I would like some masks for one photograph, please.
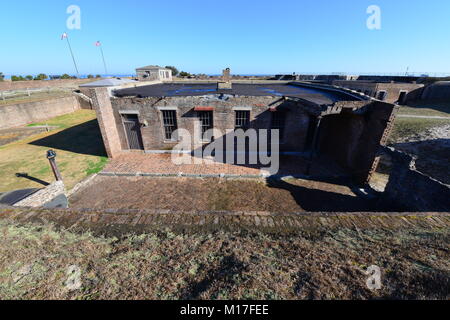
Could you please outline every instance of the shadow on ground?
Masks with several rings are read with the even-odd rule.
[[[105,150],[97,120],[95,119],[64,130],[44,138],[30,142],[31,145],[41,146],[51,148],[82,154],[97,156],[106,156]]]
[[[301,208],[309,212],[351,212],[376,211],[377,207],[377,199],[358,195],[353,196],[304,187],[286,182],[280,179],[267,178],[267,185],[270,187],[289,191],[292,197]]]

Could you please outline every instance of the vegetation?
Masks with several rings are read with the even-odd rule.
[[[42,74],[38,74],[34,79],[35,80],[44,80],[48,79],[48,76],[46,74],[40,73]]]
[[[11,77],[11,81],[25,81],[26,79],[24,77],[20,76],[12,75]]]
[[[179,73],[179,71],[176,67],[172,66],[166,66],[165,68],[172,70],[172,74],[173,76],[177,76]]]
[[[395,124],[393,130],[389,139],[389,143],[395,143],[413,135],[419,135],[430,129],[435,127],[439,127],[450,124],[450,120],[441,119],[407,118],[402,118],[398,117],[395,121]]]
[[[91,173],[99,171],[106,163],[104,147],[94,112],[90,110],[80,110],[73,113],[54,118],[44,122],[34,124],[30,126],[43,125],[55,126],[59,128],[49,132],[44,132],[0,147],[0,170],[2,179],[0,183],[0,192],[24,188],[40,187],[41,185],[27,179],[16,177],[16,173],[26,173],[30,176],[49,182],[54,181],[48,162],[45,156],[47,150],[52,149],[56,151],[58,164],[67,188],[71,189],[74,185]]]
[[[1,71],[0,73],[0,81],[4,81],[5,76],[4,75]]]
[[[86,77],[89,79],[95,78],[94,77],[94,76],[90,74]]]
[[[277,234],[266,232],[255,226],[252,230],[219,231],[187,231],[163,225],[153,231],[142,233],[120,234],[118,225],[114,229],[117,236],[100,237],[79,228],[80,233],[64,229],[58,229],[53,225],[19,224],[0,219],[0,233],[2,237],[0,244],[0,299],[66,299],[83,300],[106,299],[245,299],[422,299],[449,299],[450,267],[448,256],[450,229],[420,227],[416,219],[409,219],[410,227],[406,229],[389,227],[376,229],[370,228],[305,228],[295,233],[285,234],[281,231]],[[370,291],[367,286],[367,268],[373,264],[381,268],[381,289]],[[183,216],[178,216],[177,221],[183,221]]]
[[[71,76],[67,74],[63,74],[61,77],[61,79],[71,79],[72,77]]]
[[[193,76],[189,73],[184,71],[181,71],[179,74],[179,76],[184,78],[185,77],[189,77]]]
[[[96,75],[96,78],[101,78],[101,75]]]

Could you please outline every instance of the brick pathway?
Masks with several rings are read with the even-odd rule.
[[[123,153],[125,154],[111,160],[108,165],[104,168],[103,173],[126,174],[132,175],[137,173],[146,174],[177,175],[181,173],[188,175],[215,175],[236,176],[262,176],[264,171],[259,170],[263,167],[259,165],[237,165],[214,162],[207,164],[194,164],[193,160],[200,161],[186,154],[192,164],[186,164],[178,165],[173,162],[170,154],[153,154],[131,153]],[[304,157],[290,155],[292,156],[280,156],[280,168],[278,175],[289,176],[304,176],[306,171],[307,161]],[[325,166],[323,159],[322,161],[317,160],[312,167],[311,175],[316,176],[335,176],[344,174],[337,168],[331,168],[328,161]]]
[[[79,211],[58,209],[50,210],[23,208],[0,208],[0,219],[6,219],[13,222],[26,223],[50,223],[74,230],[84,231],[88,230],[97,233],[108,235],[130,233],[141,233],[157,227],[175,226],[183,229],[191,227],[195,230],[211,230],[211,228],[223,229],[246,229],[257,231],[256,226],[259,231],[289,232],[302,230],[311,231],[329,230],[339,228],[346,228],[359,230],[368,229],[386,229],[390,230],[415,228],[426,229],[448,228],[450,224],[450,213],[425,213],[403,214],[390,213],[386,214],[380,213],[332,213],[280,214],[272,214],[265,212],[230,213],[222,212],[174,212],[167,210],[152,211],[146,210],[123,211],[113,210],[94,211],[84,210]]]

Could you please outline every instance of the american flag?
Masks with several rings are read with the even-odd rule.
[[[66,32],[64,32],[61,37],[61,40],[68,38],[68,36]]]
[[[101,45],[100,41],[97,41],[95,44],[95,46],[100,47]]]

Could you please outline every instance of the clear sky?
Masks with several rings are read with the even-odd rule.
[[[0,14],[0,72],[7,74],[34,74],[42,72],[48,74],[75,73],[66,41],[61,41],[61,34],[67,31],[82,75],[104,73],[100,52],[94,43],[101,40],[110,73],[131,75],[136,67],[152,64],[171,65],[192,73],[219,74],[224,67],[230,67],[235,74],[316,73],[345,72],[349,73],[390,72],[405,72],[408,66],[410,71],[423,72],[450,72],[450,1],[446,0],[261,0],[91,0],[18,0],[12,1],[2,0]],[[381,30],[369,30],[365,24],[369,16],[366,12],[369,5],[378,5],[381,10]],[[81,30],[68,30],[65,24],[70,15],[65,12],[70,5],[78,5],[81,10]]]

